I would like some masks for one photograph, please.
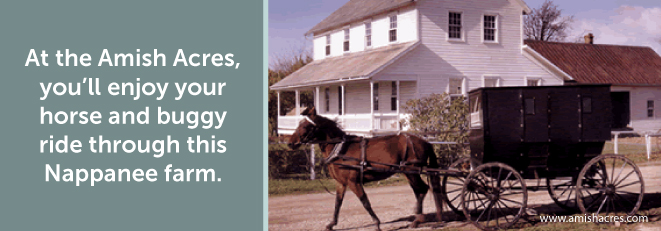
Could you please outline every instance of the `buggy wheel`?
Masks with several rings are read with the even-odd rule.
[[[461,198],[465,177],[469,173],[471,167],[470,162],[470,158],[466,157],[459,159],[451,164],[450,167],[451,170],[458,170],[466,173],[466,175],[460,176],[449,175],[445,175],[443,178],[441,190],[443,198],[450,209],[459,215],[463,215],[463,213],[458,209],[461,208]]]
[[[579,174],[579,178],[577,182],[577,204],[583,214],[593,213],[618,214],[634,215],[640,207],[644,193],[644,183],[642,175],[638,167],[632,161],[625,157],[620,155],[609,154],[596,157],[587,163]],[[585,177],[600,163],[605,166],[604,171],[596,173],[592,180]]]
[[[477,227],[484,230],[493,230],[509,228],[517,222],[525,212],[527,201],[527,191],[525,182],[519,173],[511,167],[505,164],[499,163],[488,163],[479,166],[470,173],[466,179],[462,191],[461,202],[464,215]]]
[[[579,210],[578,206],[576,202],[576,182],[577,184],[576,176],[572,177],[558,178],[553,179],[547,178],[546,181],[547,189],[550,196],[557,205],[563,209],[570,211],[577,211]],[[600,179],[599,176],[605,174],[605,166],[601,160],[586,173],[583,179],[582,183],[587,187],[591,186],[591,182],[593,182]]]

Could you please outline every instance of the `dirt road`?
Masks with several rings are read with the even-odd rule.
[[[324,230],[325,225],[331,222],[335,197],[326,193],[275,197],[269,198],[269,230]],[[407,230],[409,224],[412,217],[415,199],[409,185],[372,188],[365,189],[374,210],[382,222],[381,226],[382,230]],[[354,194],[348,190],[340,214],[338,224],[334,230],[374,230],[371,219]],[[652,164],[639,165],[645,181],[645,190],[646,194],[642,209],[648,209],[654,207],[661,207],[661,162]],[[529,191],[528,200],[528,206],[540,213],[551,214],[561,214],[566,212],[555,205],[544,188],[536,192]],[[417,230],[428,230],[441,227],[441,223],[435,221],[434,208],[431,194],[428,194],[425,200],[424,209],[428,222],[422,224]],[[443,227],[465,227],[471,231],[472,225],[445,208],[443,217],[446,222]],[[527,185],[533,185],[532,181]]]

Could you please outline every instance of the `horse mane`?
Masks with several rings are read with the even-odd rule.
[[[335,137],[342,137],[346,136],[346,133],[342,130],[341,126],[337,123],[337,121],[332,120],[323,116],[317,115],[317,119],[316,123],[318,123],[320,128],[322,128],[324,132],[328,133],[330,136]]]

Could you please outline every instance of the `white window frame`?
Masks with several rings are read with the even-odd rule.
[[[544,83],[542,78],[540,77],[526,76],[524,79],[524,85],[522,86],[529,86],[528,83],[529,79],[531,81],[537,81],[537,86],[544,86],[543,83]]]
[[[465,77],[450,77],[448,83],[446,90],[447,93],[450,98],[459,96],[463,96],[466,97],[467,93],[467,82]],[[452,86],[451,85],[453,81],[454,80],[459,80],[461,85],[461,90],[460,94],[451,94],[451,92],[450,90]]]
[[[483,75],[482,78],[481,85],[482,87],[486,87],[486,81],[489,80],[495,80],[496,82],[495,88],[496,87],[501,87],[501,80],[500,76],[496,75]]]
[[[494,13],[486,13],[488,14],[483,14],[481,20],[481,29],[482,27],[481,34],[481,39],[483,43],[491,43],[498,44],[499,42],[499,21],[500,16],[498,14]],[[484,20],[485,16],[494,16],[495,18],[494,27],[494,39],[493,41],[485,40],[485,31]]]
[[[397,43],[399,40],[398,32],[399,24],[399,17],[398,12],[394,12],[390,14],[389,14],[387,18],[388,22],[388,26],[387,41],[390,43]],[[391,41],[390,37],[390,33],[393,29],[395,32],[395,40],[393,41]],[[396,27],[392,28],[392,23],[391,21],[392,17],[395,17],[395,26]]]
[[[465,16],[463,11],[458,10],[454,10],[450,9],[452,10],[447,11],[446,16],[447,16],[446,25],[446,29],[447,31],[446,36],[446,40],[450,42],[465,42],[466,40],[466,32],[464,24],[465,20]],[[460,30],[461,28],[460,33],[461,38],[450,38],[450,28],[449,30],[450,24],[450,13],[457,13],[461,15]]]
[[[324,50],[325,57],[331,56],[332,55],[331,36],[332,38],[331,33],[329,33],[325,35],[324,34],[326,42]]]
[[[348,26],[344,28],[343,29],[343,39],[342,48],[344,53],[348,53],[351,51],[350,36],[350,30],[351,30],[349,26]],[[345,49],[345,43],[348,43],[346,51]]]
[[[370,20],[368,20],[364,22],[365,34],[364,41],[365,45],[364,43],[366,49],[372,48],[373,44],[373,28],[372,21]],[[367,32],[367,25],[370,25],[369,34]],[[369,44],[368,41],[368,35],[369,37]]]

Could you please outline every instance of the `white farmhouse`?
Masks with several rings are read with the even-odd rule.
[[[337,119],[348,133],[370,136],[396,132],[402,129],[398,121],[408,115],[400,108],[406,101],[435,93],[447,92],[453,96],[466,95],[469,90],[481,87],[540,85],[561,85],[572,79],[560,69],[551,65],[544,65],[530,52],[524,50],[522,26],[523,16],[532,10],[521,0],[351,0],[314,27],[307,33],[313,36],[314,61],[270,87],[276,91],[295,91],[299,112],[299,91],[314,91],[314,104],[319,114]],[[278,134],[291,134],[300,120],[300,116],[278,116]]]

